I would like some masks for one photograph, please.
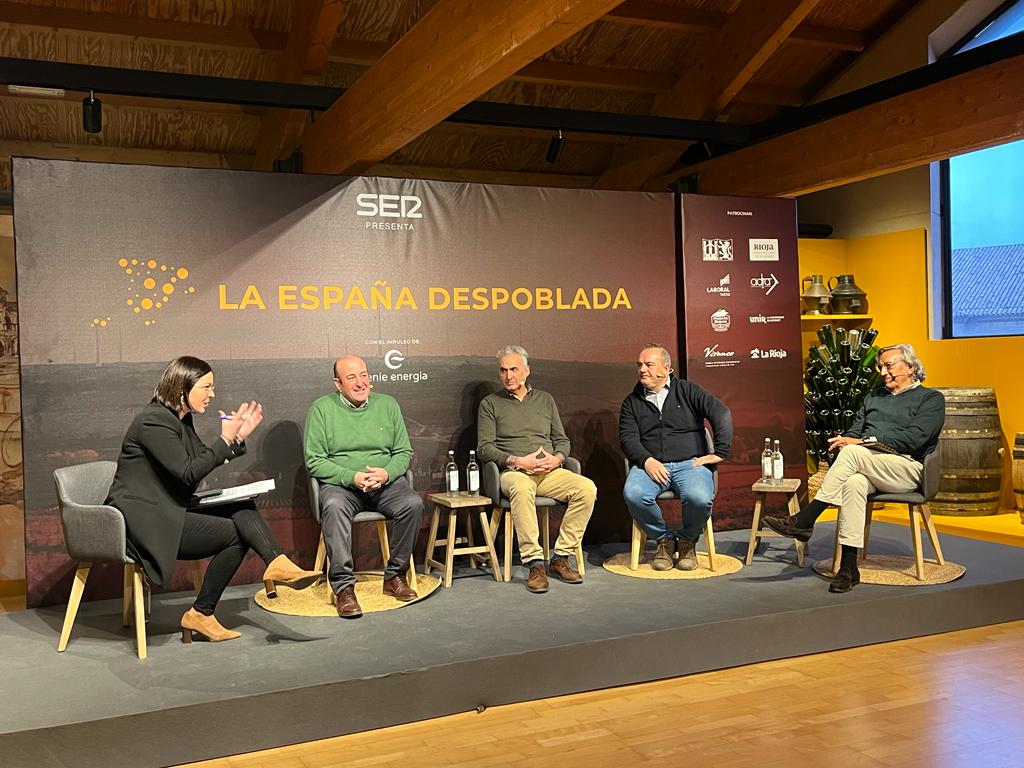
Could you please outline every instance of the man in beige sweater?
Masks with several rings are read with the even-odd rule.
[[[527,589],[539,593],[548,591],[547,572],[566,583],[577,584],[582,582],[582,575],[570,565],[568,557],[579,544],[592,513],[596,497],[596,486],[591,480],[561,467],[569,454],[570,442],[564,431],[555,402],[549,393],[534,389],[527,383],[530,372],[526,350],[518,346],[508,346],[498,352],[498,369],[503,391],[487,396],[480,404],[478,415],[478,455],[482,461],[493,461],[501,468],[500,483],[502,493],[509,498],[512,518],[519,541],[521,561],[529,570]],[[546,572],[542,548],[538,541],[539,531],[535,500],[538,495],[566,502],[567,508]]]

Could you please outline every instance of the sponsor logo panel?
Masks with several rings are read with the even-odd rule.
[[[769,349],[757,348],[750,349],[750,359],[784,359],[788,357],[787,351],[783,349],[773,348]]]
[[[774,273],[770,273],[766,276],[763,272],[756,277],[750,279],[750,286],[754,288],[758,288],[764,291],[766,296],[771,294],[780,283]]]
[[[778,323],[784,320],[784,315],[766,315],[760,314],[751,316],[748,319],[750,324],[771,324]]]
[[[719,309],[711,315],[711,324],[714,331],[719,332],[723,332],[728,331],[731,325],[731,317],[728,311],[724,309]]]
[[[704,365],[706,368],[725,367],[730,367],[738,365],[740,361],[736,356],[735,351],[721,349],[719,344],[704,348]]]
[[[702,239],[702,247],[703,261],[734,261],[733,239],[710,238],[708,239]]]
[[[749,241],[749,257],[750,261],[779,261],[779,250],[778,239],[770,238],[751,238]]]
[[[705,291],[709,294],[713,294],[722,297],[727,297],[731,296],[731,276],[727,272],[719,281],[718,286],[707,286]]]

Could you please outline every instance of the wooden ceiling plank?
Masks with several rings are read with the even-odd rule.
[[[811,98],[812,94],[796,87],[775,84],[757,83],[752,82],[746,84],[736,96],[736,101],[751,104],[760,104],[795,107],[802,106]]]
[[[619,68],[599,67],[539,60],[531,63],[512,76],[513,80],[577,87],[647,93],[656,93],[670,90],[675,82],[674,76],[667,73],[648,72]]]
[[[652,112],[657,115],[695,119],[713,119],[721,113],[813,9],[820,0],[780,0],[770,3],[745,0],[716,34],[706,37],[696,49],[689,65],[679,76],[671,92],[657,95]],[[598,180],[597,187],[604,189],[643,189],[649,178],[663,176],[678,158],[665,150],[664,145],[641,140],[616,150],[609,167]]]
[[[344,15],[347,0],[294,0],[292,7],[292,20],[286,49],[279,59],[276,79],[280,82],[297,82],[319,75],[328,62],[330,49]],[[264,117],[253,163],[253,170],[269,170],[277,158],[291,152],[291,147],[285,147],[284,140],[287,135],[295,136],[295,131],[288,130],[291,123],[304,121],[305,115],[301,111],[273,109]]]
[[[311,172],[338,173],[360,173],[376,163],[611,10],[620,0],[441,0],[436,5],[307,130],[303,142],[304,168]]]
[[[828,27],[810,24],[805,22],[797,26],[790,38],[791,42],[843,51],[858,52],[865,50],[868,44],[868,35],[862,31],[833,27]]]
[[[700,163],[660,180],[667,185],[677,176],[698,174],[701,193],[761,196],[795,196],[830,188],[945,159],[952,156],[1024,138],[1024,55],[1019,55],[862,108],[809,127]]]
[[[553,134],[550,129],[526,128],[463,123],[443,122],[431,129],[431,133],[436,131],[451,135],[491,138],[520,139],[549,142]],[[603,134],[563,131],[563,137],[566,143],[594,144],[620,146],[627,143],[627,137],[610,134]]]
[[[0,140],[0,157],[25,156],[55,159],[93,161],[117,163],[206,168],[247,169],[251,166],[251,156],[225,153],[209,153],[174,150],[141,149],[97,144],[70,144],[35,141],[4,140]]]
[[[69,30],[155,40],[183,42],[218,47],[260,48],[272,50],[285,49],[287,34],[271,31],[258,31],[239,26],[225,26],[214,24],[185,22],[133,15],[83,11],[73,9],[31,5],[3,0],[0,4],[0,22],[11,24],[46,28],[54,31]]]

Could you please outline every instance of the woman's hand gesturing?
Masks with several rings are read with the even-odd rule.
[[[222,421],[221,436],[228,444],[235,442],[242,442],[252,433],[262,420],[263,416],[262,405],[255,401],[241,403],[237,410],[233,411],[228,415],[221,411],[220,416]]]

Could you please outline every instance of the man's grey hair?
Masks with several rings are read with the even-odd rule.
[[[656,349],[660,350],[663,364],[667,366],[671,367],[671,356],[665,345],[657,342],[645,344],[641,351],[649,349]]]
[[[882,355],[890,351],[899,351],[904,362],[913,367],[913,376],[916,381],[923,382],[926,377],[926,373],[925,366],[917,356],[912,345],[908,344],[897,344],[881,348],[879,355],[879,361]]]
[[[523,347],[516,345],[509,345],[502,348],[498,351],[496,356],[498,360],[507,355],[514,354],[521,356],[525,366],[529,365],[528,353]]]

